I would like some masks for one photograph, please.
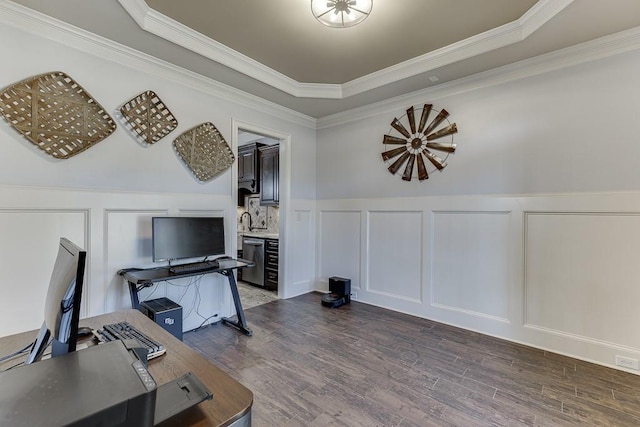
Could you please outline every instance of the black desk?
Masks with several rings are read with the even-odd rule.
[[[236,311],[237,321],[227,318],[222,319],[224,324],[234,327],[245,334],[251,336],[252,332],[248,327],[246,321],[233,271],[233,270],[246,267],[254,267],[255,264],[249,261],[240,259],[236,260],[232,259],[218,259],[219,266],[216,268],[191,272],[174,273],[169,270],[169,267],[159,267],[148,269],[131,268],[119,270],[118,274],[122,276],[128,282],[130,295],[133,309],[140,309],[138,293],[142,288],[153,286],[154,283],[181,278],[191,277],[206,274],[217,273],[226,276],[228,280],[232,294]]]

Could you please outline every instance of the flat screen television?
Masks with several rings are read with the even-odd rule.
[[[59,243],[58,252],[51,276],[45,303],[44,321],[40,330],[27,358],[24,364],[30,364],[40,360],[51,338],[52,344],[52,357],[75,351],[76,349],[80,308],[86,259],[86,252],[66,238],[61,238]]]
[[[152,217],[152,242],[153,262],[168,261],[190,258],[197,258],[225,254],[224,218],[219,217]]]

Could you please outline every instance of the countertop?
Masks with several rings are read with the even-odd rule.
[[[238,232],[238,236],[241,237],[250,237],[261,238],[276,239],[280,238],[278,233],[274,233],[260,232],[253,231],[251,232]]]

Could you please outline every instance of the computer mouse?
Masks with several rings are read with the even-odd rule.
[[[89,327],[79,327],[78,329],[77,336],[80,337],[85,337],[93,334],[93,329]]]

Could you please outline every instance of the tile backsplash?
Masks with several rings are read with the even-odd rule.
[[[245,197],[245,207],[238,207],[237,211],[238,231],[242,232],[249,231],[249,222],[247,217],[241,218],[242,214],[248,211],[251,217],[251,220],[253,231],[257,231],[271,233],[279,233],[279,208],[276,206],[260,206],[260,199],[259,194]]]

